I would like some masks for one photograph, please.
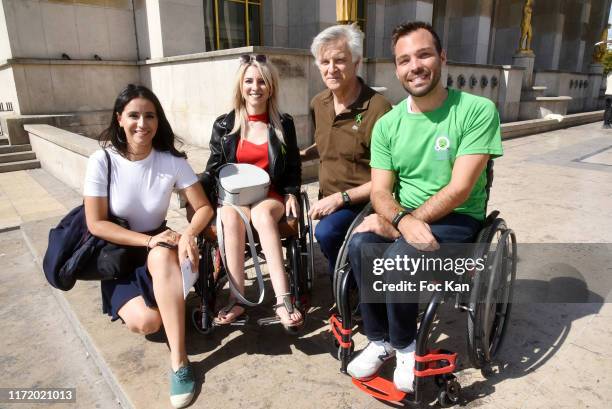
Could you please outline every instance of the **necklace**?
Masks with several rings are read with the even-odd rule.
[[[260,122],[269,123],[269,117],[267,112],[265,112],[261,114],[252,115],[248,115],[248,121],[251,122]]]

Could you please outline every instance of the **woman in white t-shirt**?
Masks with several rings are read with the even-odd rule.
[[[142,266],[126,277],[121,279],[101,282],[103,309],[114,320],[121,318],[131,331],[143,334],[155,333],[163,325],[170,349],[172,370],[170,390],[171,403],[175,408],[184,407],[192,401],[195,388],[195,378],[187,357],[185,346],[185,306],[180,265],[188,258],[195,270],[199,260],[195,239],[213,217],[213,210],[183,152],[178,151],[174,145],[174,134],[157,97],[148,88],[129,84],[120,94],[115,102],[111,124],[101,136],[111,160],[110,209],[107,194],[107,160],[104,151],[96,151],[89,159],[84,189],[84,202],[88,229],[92,234],[108,241],[130,247]],[[196,211],[189,225],[182,234],[167,229],[164,223],[172,192],[175,188],[183,191],[189,203]],[[110,215],[126,219],[130,226],[129,230],[111,221]]]

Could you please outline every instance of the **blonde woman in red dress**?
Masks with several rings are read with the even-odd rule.
[[[258,233],[262,249],[265,256],[276,298],[275,311],[285,329],[293,332],[304,323],[302,314],[291,302],[288,280],[285,270],[278,224],[282,217],[297,217],[299,210],[298,198],[301,181],[301,167],[294,124],[291,116],[280,112],[278,105],[279,80],[277,71],[264,55],[243,55],[236,79],[232,111],[217,118],[214,124],[210,142],[211,155],[206,168],[204,178],[209,186],[221,166],[227,163],[250,163],[268,171],[272,183],[267,198],[253,205],[241,207]],[[227,266],[239,292],[244,295],[245,227],[240,215],[230,206],[223,206],[218,209],[221,213],[224,231]],[[230,300],[214,320],[217,325],[230,324],[245,318],[245,306],[230,295]]]

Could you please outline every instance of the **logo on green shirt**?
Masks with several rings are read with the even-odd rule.
[[[450,147],[450,141],[448,137],[444,136],[440,136],[436,139],[435,144],[435,150],[438,151],[444,151],[449,149]]]
[[[449,150],[451,145],[448,136],[438,136],[435,141],[434,148],[436,152],[436,160],[448,160],[450,156]]]

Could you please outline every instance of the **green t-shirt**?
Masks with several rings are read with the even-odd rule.
[[[499,115],[493,102],[485,98],[449,88],[447,98],[441,107],[433,111],[425,113],[409,113],[407,109],[407,99],[401,102],[376,122],[373,130],[371,146],[371,167],[393,171],[397,178],[395,193],[403,207],[417,208],[449,183],[455,159],[460,156],[470,154],[488,154],[493,158],[503,155],[501,140]],[[469,215],[479,220],[485,219],[486,187],[486,171],[482,172],[467,201],[456,208],[455,212]]]

